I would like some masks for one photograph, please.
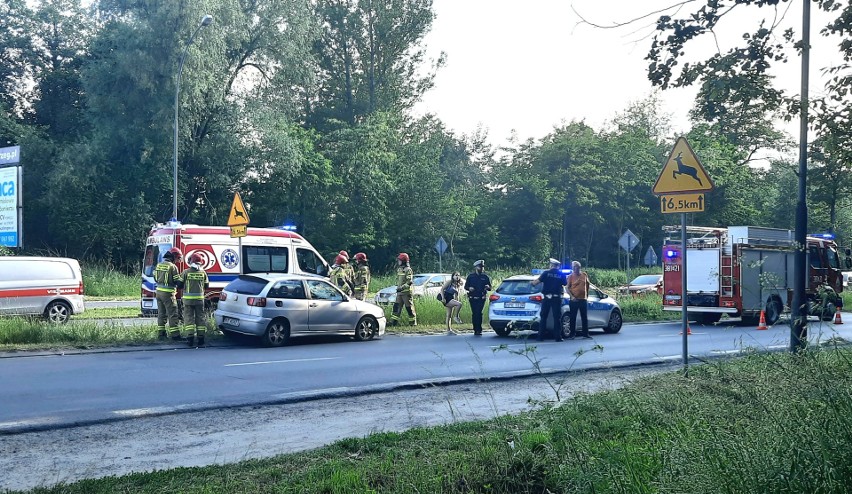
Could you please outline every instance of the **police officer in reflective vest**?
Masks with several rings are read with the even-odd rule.
[[[201,266],[202,260],[201,255],[194,254],[189,257],[189,267],[180,274],[179,285],[183,286],[183,312],[184,328],[186,332],[188,345],[191,347],[195,345],[195,338],[197,333],[197,346],[204,347],[207,322],[204,307],[206,290],[209,286],[209,280],[207,274]]]
[[[355,254],[354,260],[357,262],[357,268],[355,272],[354,285],[354,296],[359,300],[366,301],[367,293],[368,293],[371,276],[366,253],[360,252]]]
[[[490,277],[484,273],[485,264],[485,260],[477,260],[474,264],[475,271],[467,276],[464,287],[468,296],[471,308],[474,334],[478,336],[482,335],[482,327],[483,313],[487,292],[492,289]]]
[[[179,271],[175,263],[180,261],[182,254],[178,248],[174,247],[164,254],[163,259],[155,268],[154,276],[156,283],[156,297],[158,309],[158,337],[161,341],[167,338],[166,324],[168,321],[169,334],[174,341],[182,341],[178,324],[178,308],[175,294],[179,277]]]
[[[547,326],[548,313],[552,315],[554,330],[554,337],[555,341],[559,342],[563,341],[562,315],[561,313],[563,301],[564,287],[567,283],[567,276],[559,270],[561,262],[550,257],[549,262],[549,269],[545,271],[536,279],[531,282],[532,287],[543,283],[542,292],[543,299],[541,305],[539,327],[537,340],[542,342]]]
[[[407,253],[400,253],[397,258],[398,262],[396,298],[393,308],[391,319],[391,325],[396,327],[399,323],[402,307],[404,306],[409,316],[410,323],[413,327],[417,325],[416,316],[412,298],[413,294],[413,271],[409,264],[410,259]]]

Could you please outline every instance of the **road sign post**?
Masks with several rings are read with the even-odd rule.
[[[628,284],[630,281],[630,253],[639,243],[639,239],[628,228],[620,238],[618,242],[619,246],[626,251],[627,255],[627,278]]]
[[[439,258],[439,271],[443,273],[442,262],[442,255],[446,250],[448,246],[447,242],[446,242],[441,235],[435,245],[435,250],[437,251]]]
[[[227,224],[231,229],[230,236],[233,238],[238,238],[238,251],[240,256],[239,269],[239,274],[243,274],[242,238],[247,235],[247,227],[250,221],[248,213],[240,196],[239,192],[235,192],[231,207]]]

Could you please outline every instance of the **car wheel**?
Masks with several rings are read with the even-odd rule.
[[[567,338],[570,334],[570,312],[567,312],[562,315],[561,321],[562,337]]]
[[[264,346],[273,347],[279,347],[287,344],[290,336],[290,328],[289,323],[285,320],[278,319],[271,322],[262,338]]]
[[[59,324],[67,323],[71,315],[71,307],[66,302],[60,301],[53,301],[45,308],[44,317],[48,322]]]
[[[605,333],[612,334],[618,333],[622,327],[623,323],[623,318],[621,312],[617,310],[613,310],[610,315],[608,323],[603,329]]]
[[[358,341],[363,341],[372,339],[378,334],[379,328],[378,323],[375,318],[368,316],[363,316],[358,322],[355,328],[355,339]]]
[[[783,306],[780,300],[776,298],[771,298],[767,303],[765,311],[765,321],[768,326],[771,326],[778,322],[783,311]]]
[[[502,337],[506,337],[507,336],[511,333],[511,329],[507,326],[492,326],[492,328],[498,336]]]

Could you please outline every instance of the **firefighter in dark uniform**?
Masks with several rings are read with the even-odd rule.
[[[174,341],[182,341],[178,324],[178,311],[176,297],[177,284],[179,277],[179,271],[175,263],[179,262],[182,257],[182,252],[178,248],[174,247],[164,254],[163,259],[155,268],[154,276],[156,283],[156,297],[158,309],[158,339],[163,340],[167,338],[166,325],[168,321],[169,335]]]
[[[347,260],[343,255],[339,255],[335,258],[335,262],[329,274],[329,278],[331,282],[347,295],[351,295],[353,286],[351,280],[350,280],[345,267]]]
[[[204,309],[206,291],[209,287],[209,280],[207,274],[201,267],[202,259],[197,253],[189,257],[189,267],[180,274],[179,284],[183,289],[183,314],[184,328],[187,338],[187,342],[190,347],[194,346],[197,333],[197,345],[200,347],[204,346],[205,340],[207,320]]]
[[[542,291],[543,300],[541,306],[539,328],[537,339],[542,342],[546,331],[548,314],[552,315],[554,330],[554,337],[555,341],[559,342],[563,341],[562,315],[561,314],[564,290],[563,286],[567,285],[567,276],[559,269],[561,264],[558,260],[551,258],[549,261],[549,269],[545,271],[536,279],[531,282],[531,285],[535,286],[539,284],[543,284]]]
[[[409,264],[410,260],[407,253],[400,253],[397,258],[398,262],[397,280],[396,299],[393,308],[391,319],[391,325],[396,327],[399,323],[402,307],[404,306],[408,314],[411,326],[417,326],[416,313],[413,304],[413,271]]]
[[[474,272],[468,275],[464,287],[467,293],[471,308],[474,333],[477,336],[482,334],[482,325],[483,313],[487,292],[492,289],[490,277],[484,273],[485,260],[477,260],[474,264]]]
[[[355,254],[354,260],[357,262],[357,268],[355,272],[354,283],[354,296],[359,300],[366,301],[368,291],[371,278],[371,275],[366,254],[361,252]]]

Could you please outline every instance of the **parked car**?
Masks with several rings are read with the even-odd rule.
[[[440,291],[444,283],[451,278],[451,274],[441,273],[423,273],[419,274],[415,274],[413,278],[413,297],[419,297],[426,296],[435,298]],[[374,299],[376,304],[391,304],[395,302],[397,285],[393,285],[382,289],[375,295]]]
[[[622,286],[618,288],[618,293],[622,295],[628,295],[637,296],[646,295],[652,293],[656,293],[662,295],[663,291],[663,274],[648,274],[635,277],[627,286]]]
[[[506,336],[515,330],[539,330],[539,320],[542,301],[541,285],[533,286],[530,282],[538,277],[529,275],[516,275],[503,280],[489,298],[489,324],[499,336]],[[588,308],[588,328],[602,328],[605,333],[619,333],[623,323],[622,314],[617,301],[593,285],[589,289]],[[563,336],[569,335],[569,296],[567,292],[563,294],[562,309],[562,324]],[[580,324],[579,314],[576,323]]]
[[[322,334],[350,335],[359,341],[372,339],[385,334],[386,320],[383,309],[371,303],[363,302],[347,296],[327,280],[313,276],[275,273],[256,273],[249,275],[241,275],[224,287],[217,308],[214,312],[215,324],[225,333],[240,333],[259,337],[264,345],[277,347],[287,344],[291,337],[303,335]]]
[[[844,271],[842,272],[843,280],[843,285],[844,289],[848,288],[852,288],[852,271]]]
[[[66,323],[72,315],[84,313],[84,285],[80,267],[76,259],[56,257],[0,256],[0,315],[37,315],[52,323]]]

